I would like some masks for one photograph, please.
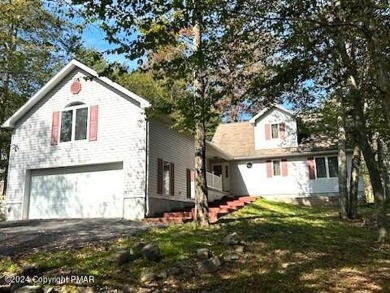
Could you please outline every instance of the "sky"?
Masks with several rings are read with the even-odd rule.
[[[116,48],[115,46],[108,43],[104,38],[105,36],[103,32],[99,29],[97,25],[89,25],[85,30],[82,36],[83,41],[85,47],[90,48],[94,48],[101,52],[104,52],[110,49]],[[108,61],[113,62],[115,61],[125,65],[131,70],[135,69],[137,66],[137,62],[126,59],[123,55],[113,54],[104,54]]]

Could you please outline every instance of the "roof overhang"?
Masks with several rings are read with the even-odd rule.
[[[221,158],[225,160],[233,160],[233,156],[225,152],[213,143],[209,141],[206,141],[206,153],[208,157],[216,157]],[[211,156],[210,154],[211,152]]]
[[[142,109],[149,107],[150,103],[146,100],[116,83],[105,77],[101,77],[97,72],[87,66],[76,60],[73,60],[69,63],[61,70],[51,79],[34,95],[5,122],[1,127],[4,128],[14,128],[18,120],[21,118],[30,110],[48,93],[60,82],[70,73],[76,68],[80,68],[82,70],[86,72],[92,77],[97,79],[110,86],[114,88],[125,95],[133,99],[139,103]]]
[[[273,105],[271,106],[266,108],[261,111],[249,120],[249,121],[251,124],[255,124],[258,119],[263,116],[268,112],[275,108],[290,116],[293,116],[293,113],[290,111],[286,109],[281,106],[277,105]]]
[[[339,150],[335,149],[331,149],[329,150],[308,151],[297,152],[287,153],[282,153],[259,155],[236,157],[233,158],[234,161],[246,160],[267,159],[285,158],[292,157],[302,157],[302,156],[306,157],[311,156],[313,157],[326,155],[333,154],[337,154]],[[352,152],[352,150],[347,150],[348,154]]]

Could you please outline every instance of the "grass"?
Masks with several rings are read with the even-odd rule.
[[[362,221],[346,222],[339,221],[337,209],[328,207],[310,208],[259,200],[226,218],[221,223],[206,229],[200,229],[190,224],[180,225],[150,230],[135,237],[121,238],[112,242],[92,245],[79,250],[70,250],[51,252],[33,252],[15,259],[8,258],[0,260],[0,272],[15,273],[21,267],[27,265],[36,265],[49,277],[69,273],[95,276],[96,285],[119,288],[126,283],[136,288],[138,292],[147,292],[147,286],[140,283],[140,276],[143,271],[160,272],[179,262],[193,268],[194,275],[174,278],[170,277],[152,285],[156,292],[389,292],[390,284],[390,248],[388,244],[376,244],[377,232],[374,226],[364,226]],[[216,255],[232,253],[233,248],[224,246],[221,240],[227,235],[236,231],[248,246],[247,252],[234,262],[226,262],[215,274],[201,274],[196,271],[196,248],[207,247]],[[161,262],[151,262],[141,259],[137,259],[119,267],[106,259],[116,247],[131,246],[140,241],[148,242],[152,241],[158,244],[164,257]],[[364,214],[372,214],[371,207],[365,207],[359,211]],[[69,293],[74,289],[68,286]]]

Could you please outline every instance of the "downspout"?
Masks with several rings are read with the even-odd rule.
[[[149,167],[148,169],[149,163],[149,121],[147,120],[144,121],[146,122],[145,129],[145,136],[146,134],[145,141],[145,202],[144,200],[145,209],[144,207],[145,215],[143,216],[147,217],[149,214],[149,195],[148,188],[149,184],[148,180],[149,176]]]

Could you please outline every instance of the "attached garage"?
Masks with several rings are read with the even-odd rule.
[[[26,200],[27,206],[24,210],[28,212],[28,219],[35,219],[72,218],[119,218],[123,217],[123,188],[124,184],[123,169],[123,163],[113,163],[111,164],[92,165],[88,166],[33,170],[30,171],[30,183],[27,189],[28,199]]]

